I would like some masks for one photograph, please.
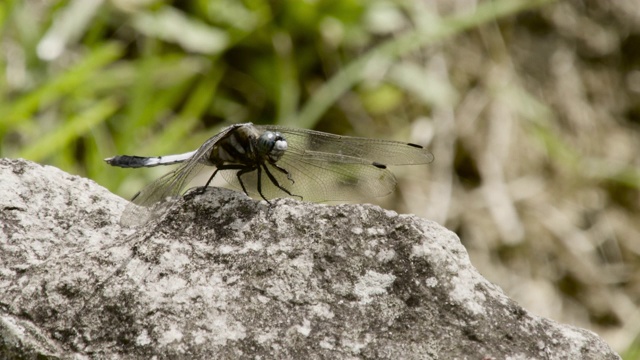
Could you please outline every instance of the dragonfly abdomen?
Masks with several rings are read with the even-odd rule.
[[[132,168],[151,167],[163,165],[169,165],[183,162],[191,158],[197,151],[193,151],[187,153],[175,155],[152,157],[146,157],[125,155],[115,156],[110,158],[106,158],[105,160],[109,165],[125,168]]]

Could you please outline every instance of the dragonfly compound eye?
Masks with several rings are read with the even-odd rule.
[[[287,149],[288,148],[288,144],[286,140],[280,133],[276,132],[275,134],[274,132],[275,138],[275,142],[269,153],[270,157],[275,161],[276,161],[282,157],[282,156]]]
[[[287,149],[288,145],[285,138],[278,132],[265,131],[258,139],[257,144],[257,151],[262,154],[267,155],[273,161],[277,161],[284,153]]]

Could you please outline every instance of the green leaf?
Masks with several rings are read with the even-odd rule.
[[[122,46],[114,42],[110,42],[100,47],[95,49],[78,63],[71,67],[65,72],[59,75],[43,85],[39,88],[19,98],[13,102],[6,102],[0,103],[0,114],[4,114],[0,119],[0,134],[8,128],[23,120],[29,120],[33,117],[34,113],[40,109],[48,106],[72,92],[79,86],[92,77],[97,70],[113,62],[122,55]]]
[[[112,98],[108,98],[97,103],[85,111],[79,114],[57,129],[41,138],[31,145],[19,152],[19,157],[39,162],[55,153],[86,133],[98,124],[103,122],[113,115],[119,107],[118,103]]]
[[[133,18],[133,26],[139,31],[149,36],[161,39],[169,42],[176,43],[188,51],[212,55],[219,53],[227,47],[229,40],[225,31],[210,26],[196,19],[189,17],[182,12],[168,6],[166,6],[154,13],[141,13]]]

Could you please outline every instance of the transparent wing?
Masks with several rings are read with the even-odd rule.
[[[367,198],[384,196],[392,192],[396,184],[396,180],[393,174],[388,170],[374,166],[368,161],[334,154],[322,153],[303,153],[290,148],[276,164],[289,172],[289,177],[272,165],[266,165],[268,170],[273,176],[279,185],[287,190],[295,197],[300,197],[304,200],[319,202],[337,200],[356,200]],[[264,170],[262,170],[261,179],[262,194],[268,199],[291,196],[272,182]],[[254,171],[241,176],[247,190],[252,197],[260,198],[258,191],[258,172]],[[238,189],[241,189],[235,171],[225,171],[221,173],[226,181]]]
[[[142,224],[165,212],[171,204],[171,200],[178,196],[186,185],[204,168],[203,164],[190,160],[183,165],[167,174],[154,181],[138,192],[127,206],[121,216],[120,223],[125,226],[133,226]]]
[[[343,155],[353,159],[362,159],[386,165],[403,165],[424,164],[432,162],[434,158],[432,154],[424,148],[418,145],[408,143],[386,140],[343,136],[315,131],[267,125],[255,127],[261,131],[269,130],[281,132],[286,139],[289,147],[297,152],[317,152]]]
[[[247,124],[237,124],[226,128],[216,135],[207,140],[195,153],[189,160],[179,167],[149,184],[136,194],[125,209],[120,219],[120,223],[125,226],[133,226],[142,224],[159,215],[165,212],[171,204],[169,200],[178,196],[184,188],[204,167],[208,165],[207,157],[210,151],[219,140],[231,131]]]
[[[265,125],[267,126],[255,126],[260,132],[269,131],[278,131],[287,139],[288,150],[276,164],[290,173],[290,178],[271,164],[266,166],[279,185],[295,196],[299,196],[308,201],[357,200],[365,198],[385,196],[394,190],[397,181],[389,170],[375,166],[373,164],[396,165],[425,164],[433,161],[433,155],[421,146],[402,142],[343,136],[309,130]],[[274,185],[263,170],[261,177],[262,194],[267,198],[288,197],[287,192]],[[258,191],[258,171],[242,175],[242,181],[252,197],[260,198]],[[222,173],[227,182],[240,189],[235,170]]]

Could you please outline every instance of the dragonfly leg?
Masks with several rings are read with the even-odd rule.
[[[218,167],[207,181],[203,187],[203,188],[207,188],[208,187],[215,176],[221,169]]]
[[[257,168],[254,166],[249,166],[234,164],[229,165],[218,165],[215,171],[202,188],[202,193],[208,187],[215,176],[220,170],[239,170],[236,175],[244,193],[249,196],[245,186],[241,178],[243,174],[250,172]]]
[[[204,186],[198,188],[191,192],[192,195],[200,195],[204,194],[207,188],[213,179],[220,169],[221,168],[217,168],[211,176],[207,181]]]
[[[261,166],[258,166],[257,169],[257,188],[258,192],[262,198],[270,204],[271,204],[269,200],[263,195],[261,186],[262,182],[261,176],[262,174],[262,170]]]
[[[256,166],[246,166],[242,167],[239,167],[235,169],[240,169],[236,174],[238,180],[242,188],[242,189],[247,196],[250,196],[242,180],[241,176],[246,173],[256,170]],[[260,194],[264,199],[268,201],[262,194],[260,190],[260,172],[258,172],[258,190]]]
[[[263,165],[265,172],[272,183],[277,187],[286,193],[290,196],[295,197],[299,197],[302,201],[302,196],[293,194],[288,190],[280,185],[276,178],[271,173],[265,163]],[[289,179],[290,181],[291,179],[289,173],[284,169],[278,166],[276,166],[276,168],[285,173]]]
[[[288,180],[291,181],[292,184],[295,184],[295,182],[288,171],[277,164],[275,163],[271,163],[271,165],[275,167],[278,170],[286,175]],[[296,196],[298,195],[294,195],[288,194],[292,196]],[[280,187],[279,184],[278,187]]]

